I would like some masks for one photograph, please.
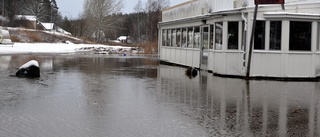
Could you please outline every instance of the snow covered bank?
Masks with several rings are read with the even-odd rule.
[[[0,54],[22,54],[43,53],[66,53],[87,52],[93,52],[99,54],[99,52],[105,51],[105,53],[114,53],[114,54],[126,52],[128,53],[133,51],[134,48],[129,47],[115,46],[96,45],[88,44],[75,44],[55,43],[15,43],[12,45],[0,45]]]

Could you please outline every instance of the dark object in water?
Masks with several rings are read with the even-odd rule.
[[[185,72],[186,76],[188,76],[190,79],[196,77],[198,75],[198,71],[194,68],[193,67],[189,67]]]
[[[18,77],[36,78],[40,77],[40,71],[38,62],[34,60],[32,60],[23,65],[17,70],[16,75]]]

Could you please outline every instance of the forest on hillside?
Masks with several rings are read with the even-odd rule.
[[[156,43],[158,36],[158,29],[157,25],[161,20],[161,11],[169,6],[169,0],[149,0],[145,3],[143,3],[139,0],[134,8],[134,12],[125,14],[120,12],[124,5],[124,3],[120,0],[85,0],[84,4],[84,8],[81,14],[76,18],[68,18],[67,16],[63,17],[59,10],[56,0],[0,0],[1,9],[0,14],[6,18],[1,18],[2,26],[13,26],[18,21],[15,21],[15,15],[32,15],[37,17],[40,22],[49,22],[54,23],[58,26],[69,32],[74,36],[89,39],[98,43],[104,43],[111,39],[115,39],[121,36],[129,36],[133,38],[136,43],[144,43],[151,42]]]

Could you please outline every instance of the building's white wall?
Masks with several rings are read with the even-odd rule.
[[[245,74],[245,72],[242,65],[243,59],[242,58],[243,54],[241,51],[233,52],[224,52],[218,51],[220,52],[216,52],[212,53],[211,59],[209,64],[212,63],[212,65],[209,65],[208,68],[214,72],[212,73],[227,75],[240,76],[244,76]]]
[[[226,54],[225,52],[221,52],[217,51],[219,52],[214,52],[214,59],[213,63],[214,61],[213,73],[221,74],[225,74],[226,70],[226,63],[225,58]]]
[[[193,51],[191,50],[187,50],[187,59],[186,57],[187,61],[186,59],[187,65],[188,66],[192,66],[193,64]]]
[[[283,69],[285,66],[285,61],[281,59],[283,57],[281,53],[271,53],[255,52],[252,57],[252,65],[251,72],[252,76],[258,76],[267,77],[265,76],[274,77],[284,77],[284,73]]]
[[[182,49],[181,52],[181,65],[187,66],[187,61],[188,63],[187,58],[187,49]]]
[[[314,66],[313,68],[312,54],[309,53],[305,54],[301,54],[297,53],[297,54],[292,53],[287,56],[287,67],[285,68],[286,70],[286,76],[291,77],[308,77],[313,76],[315,75]]]
[[[193,52],[193,62],[192,66],[198,68],[200,68],[200,50],[198,49],[194,49]]]
[[[226,74],[229,75],[243,76],[247,73],[243,70],[243,64],[242,66],[243,60],[243,52],[239,51],[240,52],[227,52],[226,55],[225,59],[226,63]]]
[[[162,20],[163,22],[167,21],[180,19],[185,18],[192,17],[200,15],[202,15],[202,13],[204,6],[203,2],[200,0],[198,1],[191,1],[184,4],[180,5],[179,6],[166,9],[162,12]]]
[[[211,49],[211,51],[209,51],[208,58],[208,67],[207,65],[208,69],[209,70],[213,72],[214,64],[215,62],[214,53]]]
[[[292,18],[282,18],[270,19],[273,20],[282,20],[282,46],[280,51],[273,51],[269,50],[268,41],[269,41],[268,30],[270,30],[268,18],[264,14],[267,12],[281,12],[311,14],[320,14],[320,1],[318,0],[318,4],[306,4],[298,5],[287,4],[284,11],[279,5],[270,5],[266,6],[264,5],[259,8],[258,20],[266,20],[266,50],[254,50],[252,60],[251,76],[274,77],[313,77],[320,76],[320,53],[318,50],[320,46],[319,33],[320,33],[319,20],[311,19],[308,20]],[[239,12],[239,14],[228,14],[225,16],[207,18],[207,24],[213,24],[216,22],[224,22],[224,33],[223,46],[222,50],[209,50],[208,63],[208,70],[218,74],[229,75],[244,76],[247,69],[243,67],[243,53],[241,49],[231,52],[226,48],[228,40],[227,37],[227,25],[228,21],[242,21],[242,19]],[[290,20],[297,21],[308,21],[312,22],[312,47],[312,51],[302,52],[289,51],[289,38]],[[166,60],[170,62],[186,66],[199,67],[200,63],[200,53],[199,49],[185,48],[161,47],[160,59]],[[163,29],[179,28],[191,26],[199,26],[203,25],[200,18],[195,18],[194,20],[190,19],[185,22],[181,21],[173,22],[166,22],[159,26]],[[248,26],[247,35],[245,36],[246,40],[247,54],[249,47],[253,15],[253,8],[249,8],[243,10],[248,21]],[[219,8],[224,9],[228,6],[234,8],[227,4],[233,2],[232,0],[212,1],[209,0],[205,2],[217,3],[219,3],[223,6],[215,8]],[[296,2],[299,0],[287,0],[286,3],[291,3]],[[187,18],[190,18],[186,16],[178,16],[176,17]],[[169,13],[174,9],[164,11]],[[199,0],[198,4],[206,0]],[[305,0],[311,2],[315,0]],[[171,20],[169,17],[167,21]],[[245,3],[250,1],[244,1]],[[188,6],[188,4],[182,6]],[[176,7],[179,9],[182,7]],[[174,20],[179,20],[178,18]]]

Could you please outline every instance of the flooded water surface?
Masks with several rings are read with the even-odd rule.
[[[250,81],[248,84],[245,80],[216,77],[206,72],[200,72],[198,76],[191,79],[185,75],[185,68],[163,65],[159,65],[157,58],[153,56],[85,55],[15,55],[11,56],[0,56],[0,137],[33,137],[38,136],[53,137],[60,136],[77,137],[81,136],[104,137],[197,137],[224,136],[320,136],[320,82],[290,82],[268,81]],[[13,76],[18,68],[26,62],[33,59],[39,62],[42,76],[38,79],[17,78]]]

